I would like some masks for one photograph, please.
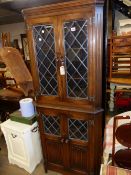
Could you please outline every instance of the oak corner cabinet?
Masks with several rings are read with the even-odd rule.
[[[31,63],[31,67],[34,85],[37,111],[39,115],[38,120],[43,151],[45,172],[49,169],[59,172],[63,174],[92,175],[99,174],[99,170],[101,161],[102,141],[102,117],[103,113],[102,104],[102,70],[103,26],[103,10],[104,0],[76,0],[72,1],[22,10],[27,27],[27,34]]]

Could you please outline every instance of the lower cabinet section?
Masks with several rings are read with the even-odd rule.
[[[23,168],[30,173],[32,173],[34,170],[37,164],[41,162],[42,157],[40,141],[37,122],[36,121],[33,125],[29,125],[16,122],[12,121],[9,119],[1,124],[1,129],[5,137],[6,142],[8,150],[8,155],[9,163],[18,165],[19,167]]]
[[[101,158],[102,138],[102,125],[101,127],[102,112],[95,113],[91,113],[70,111],[55,109],[42,108],[38,108],[37,110],[39,114],[39,120],[40,132],[42,144],[44,158],[45,162],[44,164],[46,170],[50,169],[56,171],[66,174],[89,175],[99,175],[99,170]]]
[[[70,150],[70,168],[75,171],[80,171],[87,172],[89,168],[88,161],[87,162],[88,158],[89,154],[88,155],[88,150],[87,146],[81,146],[75,145],[71,145]]]

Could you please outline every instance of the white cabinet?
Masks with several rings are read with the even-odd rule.
[[[22,168],[23,168],[30,173],[32,173],[38,163],[40,162],[42,158],[41,147],[38,129],[38,125],[36,121],[33,125],[29,125],[12,121],[10,119],[2,123],[1,124],[1,129],[5,137],[6,142],[8,150],[8,155],[9,163],[15,164]]]

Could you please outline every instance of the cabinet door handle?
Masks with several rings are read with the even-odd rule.
[[[57,58],[55,58],[57,63],[58,62],[61,61]]]
[[[31,131],[33,132],[37,132],[38,130],[38,126],[34,127]]]
[[[18,136],[15,134],[11,133],[11,135],[14,139],[15,138]]]
[[[61,55],[60,60],[61,66],[64,66],[64,62],[65,62],[63,57]]]
[[[67,139],[66,138],[65,143],[68,143],[69,141],[69,139]]]
[[[94,120],[89,120],[89,122],[90,126],[94,126]]]
[[[89,96],[89,101],[94,102],[95,101],[95,97],[93,96]]]
[[[64,138],[62,138],[61,141],[61,143],[64,143]]]

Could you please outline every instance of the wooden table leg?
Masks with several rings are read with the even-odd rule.
[[[110,82],[110,87],[111,91],[110,92],[110,96],[109,107],[109,111],[112,111],[110,112],[114,111],[114,94],[115,88],[115,84],[111,83]]]

